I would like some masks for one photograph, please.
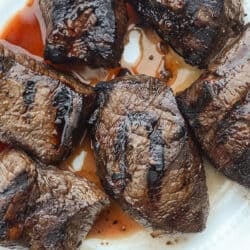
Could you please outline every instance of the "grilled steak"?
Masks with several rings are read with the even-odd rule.
[[[245,32],[230,50],[223,53],[210,68],[208,73],[206,73],[186,91],[178,97],[178,99],[181,109],[189,122],[198,141],[207,155],[215,166],[220,171],[230,178],[250,188],[250,25]]]
[[[109,204],[107,197],[91,183],[84,179],[76,177],[74,174],[56,169],[48,169],[44,170],[40,168],[24,153],[14,150],[9,149],[0,153],[0,243],[5,245],[12,241],[27,246],[33,250],[41,249],[56,250],[77,249],[81,241],[87,234],[100,211]]]
[[[12,145],[20,147],[33,155],[43,162],[48,163],[56,163],[63,157],[67,156],[84,126],[84,122],[92,110],[92,106],[95,98],[94,92],[90,87],[81,85],[73,78],[53,70],[41,63],[21,53],[16,53],[0,43],[0,97],[1,101],[0,110],[0,141]]]
[[[44,54],[45,58],[55,63],[83,63],[95,67],[112,67],[118,65],[123,49],[123,39],[126,32],[127,24],[127,14],[124,0],[68,0],[39,0],[40,7],[46,23],[47,29],[46,45]]]
[[[96,90],[98,94],[97,107],[90,120],[90,124],[92,128],[93,142],[99,175],[107,193],[113,197],[141,223],[169,231],[194,232],[201,231],[205,226],[207,216],[208,202],[206,182],[203,167],[198,153],[190,137],[184,121],[179,111],[174,97],[170,89],[157,79],[141,75],[139,76],[128,76],[114,80],[108,83],[101,83],[97,85]]]
[[[184,0],[130,0],[133,5],[139,14],[143,19],[143,23],[147,22],[154,27],[163,40],[170,43],[170,44],[178,53],[184,57],[187,62],[193,65],[197,65],[201,67],[205,67],[213,56],[217,54],[230,36],[234,36],[238,31],[242,29],[243,18],[244,12],[243,12],[240,0]]]

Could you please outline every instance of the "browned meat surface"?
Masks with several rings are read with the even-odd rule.
[[[0,153],[0,244],[7,245],[11,242],[15,242],[28,247],[32,250],[44,249],[49,250],[72,250],[78,248],[82,239],[86,236],[96,218],[102,209],[110,203],[106,195],[85,179],[76,177],[74,174],[56,169],[48,169],[44,170],[40,168],[24,153],[14,150],[5,150]]]
[[[95,67],[109,67],[118,66],[123,49],[123,40],[127,27],[127,14],[124,0],[51,0],[39,0],[40,7],[46,23],[47,29],[46,45],[44,54],[45,58],[55,63],[83,63]]]
[[[68,155],[72,147],[79,137],[84,127],[84,123],[92,109],[92,107],[95,97],[94,91],[90,87],[79,84],[74,78],[53,70],[41,63],[26,55],[9,50],[6,45],[0,44],[0,97],[1,101],[0,110],[0,141],[15,146],[22,148],[36,157],[43,162],[48,163],[55,163]]]
[[[178,98],[181,109],[189,122],[198,141],[207,155],[218,170],[230,178],[250,188],[250,26],[246,31],[229,51],[225,51],[219,59],[210,67],[209,72],[204,74],[194,85],[182,94]]]
[[[183,118],[179,111],[174,97],[170,89],[157,79],[142,75],[140,76],[128,76],[105,83],[98,84],[96,90],[98,94],[97,107],[90,120],[92,128],[93,142],[99,175],[107,193],[117,200],[134,217],[144,224],[148,224],[156,228],[169,231],[196,232],[203,230],[207,219],[208,201],[207,190],[204,170],[199,155],[190,137]]]
[[[129,0],[142,18],[142,23],[147,23],[154,27],[163,40],[170,43],[170,44],[178,53],[184,57],[187,62],[193,65],[197,65],[204,68],[209,62],[220,50],[226,42],[228,38],[238,33],[238,31],[242,29],[243,18],[244,12],[243,12],[240,0],[157,0]]]

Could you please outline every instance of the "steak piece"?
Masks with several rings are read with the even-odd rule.
[[[8,48],[7,45],[0,44],[0,97],[1,101],[0,110],[0,141],[4,143],[22,148],[36,157],[41,161],[49,164],[57,162],[68,155],[72,147],[76,142],[84,127],[84,123],[92,109],[95,96],[93,89],[88,86],[81,85],[72,77],[55,71],[30,57],[21,53],[16,53]]]
[[[225,51],[220,58],[217,58],[216,62],[209,68],[209,72],[205,74],[199,79],[187,90],[178,97],[180,107],[191,126],[195,135],[203,150],[218,170],[230,178],[250,188],[250,25],[244,33],[229,51]]]
[[[138,76],[130,76],[119,78],[108,83],[101,83],[95,88],[98,93],[97,108],[89,121],[92,128],[93,142],[99,175],[106,192],[120,203],[124,209],[128,210],[131,215],[145,225],[150,225],[154,228],[170,231],[193,232],[201,231],[205,226],[208,208],[208,200],[206,182],[204,171],[200,157],[190,137],[183,118],[178,109],[175,99],[171,90],[155,78],[142,75]]]
[[[202,67],[206,67],[210,61],[221,49],[225,44],[229,37],[234,36],[242,29],[243,19],[244,14],[242,5],[240,0],[163,0],[130,0],[132,4],[143,19],[143,23],[147,22],[154,27],[163,40],[170,43],[170,44],[188,63]]]
[[[46,43],[44,57],[54,63],[83,63],[95,67],[113,67],[118,66],[123,50],[123,41],[127,28],[127,23],[128,19],[124,0],[50,0],[39,0],[40,7],[47,27]]]
[[[87,234],[100,211],[109,204],[108,199],[104,193],[95,187],[96,186],[85,179],[79,178],[72,173],[52,168],[44,170],[31,160],[26,154],[13,149],[9,149],[0,153],[0,243],[7,246],[10,242],[23,245],[28,247],[32,250],[42,249],[55,250],[60,250],[77,249],[81,241]]]

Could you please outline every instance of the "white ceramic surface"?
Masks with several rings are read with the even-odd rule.
[[[197,234],[172,235],[153,239],[148,231],[141,231],[123,239],[111,240],[100,240],[96,239],[86,240],[82,246],[81,250],[161,250],[165,249],[176,250],[250,250],[250,191],[229,180],[217,173],[213,168],[206,164],[207,180],[209,192],[210,206],[210,211],[207,224],[207,228],[204,232]],[[13,13],[24,5],[27,0],[0,0],[0,30],[8,19]],[[138,51],[136,33],[135,37],[131,39],[131,43],[125,48],[125,56],[129,62],[136,59],[135,55]],[[250,0],[245,0],[245,8],[250,14]],[[168,245],[165,243],[169,241],[175,244]],[[84,154],[82,154],[79,159],[83,160]],[[245,20],[250,21],[249,15]],[[0,250],[5,249],[0,247]]]

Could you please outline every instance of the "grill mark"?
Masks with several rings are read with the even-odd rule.
[[[221,110],[220,114],[218,111],[218,117],[213,117],[213,118],[209,116],[208,117],[212,118],[212,122],[208,120],[208,124],[205,125],[206,126],[213,127],[215,123],[218,123],[236,104],[242,100],[244,100],[246,95],[248,91],[248,87],[243,85],[244,86],[234,86],[233,81],[229,76],[228,78],[224,79],[219,79],[215,82],[211,81],[210,84],[211,89],[211,93],[213,97],[213,101],[208,105],[207,106],[199,116],[199,119],[202,120],[207,117],[207,112],[210,113],[214,114],[215,113],[220,109]],[[243,87],[244,91],[239,92]],[[201,127],[204,127],[204,125],[205,124],[201,124]],[[226,98],[230,97],[229,101]],[[237,97],[238,100],[233,100]]]
[[[214,120],[213,126],[210,125],[209,129],[204,130],[204,125],[201,124],[200,119],[200,115],[207,112],[205,109],[210,105],[214,106],[213,101],[214,97],[218,98],[219,93],[224,90],[226,86],[226,82],[221,79],[215,79],[215,82],[209,83],[209,81],[206,81],[201,84],[202,86],[193,87],[193,89],[187,91],[187,93],[183,96],[178,96],[178,102],[181,107],[182,112],[184,117],[189,123],[193,131],[201,142],[204,136],[212,135],[216,136],[217,132],[222,128],[225,129],[226,125],[222,123],[226,123],[230,116],[238,106],[242,105],[247,97],[248,93],[247,88],[245,93],[241,97],[239,101],[233,104],[231,108],[225,112],[225,113],[220,119]],[[202,107],[202,110],[198,106],[198,102],[193,102],[188,100],[195,98],[193,96],[197,95],[199,100],[203,98],[207,100],[207,104]],[[205,84],[208,91],[208,94],[207,96],[204,92],[197,91],[197,87],[199,89],[204,87]],[[207,99],[209,94],[210,98],[209,96],[210,101]],[[218,84],[216,84],[216,81],[218,81]],[[189,106],[188,102],[191,103]],[[201,81],[203,80],[198,80]]]
[[[230,111],[228,111],[221,121],[219,121],[215,131],[215,142],[220,144],[224,144],[228,141],[230,134],[227,134],[226,131],[230,126],[234,124],[238,121],[242,119],[245,120],[244,116],[243,118],[239,117],[237,119],[237,116],[241,116],[241,113],[242,105],[244,105],[246,98],[245,98],[235,104]]]
[[[102,82],[98,83],[95,87],[95,91],[100,94],[103,93],[104,93],[108,96],[106,96],[108,99],[109,91],[113,90],[114,86],[113,88],[113,84],[109,83],[111,84],[109,84],[105,82]]]
[[[151,162],[149,171],[148,176],[148,185],[151,186],[160,185],[160,183],[159,182],[162,176],[164,168],[164,147],[165,143],[162,137],[162,132],[161,130],[157,129],[150,136],[150,148]]]
[[[217,122],[215,126],[206,131],[197,133],[196,134],[200,143],[201,144],[202,144],[203,136],[205,136],[209,137],[210,135],[210,141],[213,141],[213,143],[206,144],[205,148],[204,146],[202,147],[208,152],[213,151],[213,145],[218,145],[216,146],[220,147],[227,143],[230,138],[231,133],[230,135],[228,128],[234,124],[238,121],[247,119],[243,117],[242,118],[236,117],[239,116],[241,111],[242,105],[245,105],[248,101],[249,92],[246,92],[245,96],[240,100],[233,105],[230,110],[226,112],[222,119]],[[204,132],[207,133],[204,135]],[[195,128],[198,129],[200,128]]]
[[[118,65],[122,51],[122,41],[126,31],[127,20],[125,4],[123,0],[95,1],[83,1],[83,0],[75,2],[62,0],[51,3],[47,0],[43,1],[39,0],[39,4],[47,26],[51,27],[51,32],[46,36],[45,57],[54,63],[81,62],[96,67],[106,67],[111,65],[114,67]]]
[[[114,145],[114,153],[117,163],[118,161],[119,167],[119,172],[115,173],[112,174],[111,178],[113,183],[117,186],[120,191],[119,193],[122,193],[126,187],[129,176],[126,170],[127,168],[127,163],[126,152],[128,141],[128,134],[127,117],[125,117],[121,122],[120,130],[118,132],[115,141],[116,141]]]
[[[248,147],[241,155],[241,156],[236,159],[234,159],[231,165],[223,169],[223,173],[230,178],[236,181],[245,186],[249,187],[250,185],[250,148]]]
[[[20,174],[15,178],[4,192],[0,193],[0,198],[5,197],[3,196],[8,196],[12,195],[18,191],[24,191],[27,187],[28,173],[26,172],[24,172]]]
[[[192,87],[182,95],[183,101],[180,96],[178,99],[183,110],[195,134],[197,139],[210,160],[216,168],[230,178],[245,186],[250,187],[250,170],[249,149],[250,145],[249,136],[250,117],[249,108],[250,101],[248,65],[249,55],[247,48],[248,46],[249,26],[246,26],[246,31],[235,42],[229,50],[227,49],[221,53],[217,59],[210,68],[210,73],[208,72],[205,77],[200,78],[196,83],[197,87]],[[214,100],[198,115],[196,110],[190,104],[199,98],[203,98],[203,93],[198,91],[201,86],[206,83],[212,88],[211,94]]]
[[[234,160],[234,165],[238,165],[239,166],[239,170],[241,175],[246,177],[247,178],[246,181],[250,182],[250,147],[248,147],[242,154],[241,156]]]
[[[181,108],[182,113],[186,119],[190,120],[191,125],[194,129],[200,127],[199,116],[200,112],[201,114],[205,108],[212,102],[213,98],[212,89],[208,82],[203,82],[205,83],[201,85],[197,83],[198,84],[194,84],[189,91],[185,95],[181,95],[177,97],[177,101]],[[193,99],[196,101],[189,101],[189,99]]]
[[[36,169],[36,163],[29,160],[28,156],[24,155],[20,152],[13,150],[6,153],[8,157],[4,165],[2,165],[4,175],[15,174],[16,179],[8,182],[8,185],[3,193],[9,193],[9,196],[0,197],[0,212],[3,205],[6,207],[3,211],[3,215],[0,213],[0,241],[3,240],[0,245],[6,242],[9,246],[9,240],[12,244],[17,243],[18,246],[27,245],[27,247],[39,249],[76,249],[76,246],[78,238],[84,238],[89,230],[92,223],[101,210],[109,204],[108,198],[92,184],[85,180],[81,180],[72,174],[61,172],[55,168],[45,169]],[[10,171],[5,171],[7,167],[13,163],[13,159],[17,156],[21,159],[20,166],[20,174]],[[88,200],[85,205],[80,201],[86,199]],[[87,191],[91,194],[88,198],[86,195]],[[87,221],[87,226],[83,223]],[[78,199],[80,203],[76,204]],[[6,232],[3,232],[4,226]],[[5,155],[2,155],[3,160]],[[14,184],[14,189],[11,185]]]
[[[114,87],[114,91],[108,91],[107,96],[111,98],[110,102],[104,104],[99,102],[98,111],[99,116],[97,123],[93,123],[92,134],[96,148],[95,152],[97,157],[99,175],[103,182],[105,190],[136,218],[150,225],[166,229],[168,226],[172,229],[180,231],[192,230],[199,231],[204,227],[204,219],[206,216],[202,207],[201,218],[196,218],[191,209],[200,198],[199,192],[206,193],[205,186],[199,183],[205,181],[203,175],[198,176],[198,166],[193,159],[194,151],[186,152],[188,147],[186,128],[183,120],[177,109],[176,104],[171,92],[156,80],[142,76],[132,78],[128,77],[105,84]],[[187,201],[187,210],[185,216],[180,218],[182,226],[176,225],[179,220],[177,217],[170,226],[166,224],[165,216],[169,213],[169,218],[175,216],[179,206],[184,202],[185,194],[181,198],[173,189],[173,197],[166,197],[165,203],[162,199],[163,192],[162,187],[165,178],[171,178],[171,175],[179,181],[175,174],[182,173],[183,169],[186,165],[191,168],[187,171],[192,171],[190,178],[194,178],[194,182],[200,178],[197,189],[190,184],[180,180],[181,184],[191,186],[186,190],[193,198]],[[131,180],[127,179],[125,190],[120,191],[118,186],[112,182],[111,177],[112,173],[119,173],[119,164],[118,160],[122,159],[113,153],[116,151],[119,154],[120,149],[126,147],[122,161],[127,160],[127,165],[125,170],[132,176]],[[118,130],[124,133],[119,138],[124,138],[124,145],[117,140],[117,134]],[[143,115],[150,117],[147,119],[142,119]],[[118,194],[116,198],[113,194],[114,190]],[[155,118],[151,119],[151,114],[155,114]],[[198,202],[204,202],[206,195],[203,195],[204,199]],[[192,221],[198,222],[193,227]],[[168,200],[171,205],[168,211]],[[166,182],[167,185],[171,188],[171,184]],[[156,98],[162,96],[164,100]],[[102,98],[105,98],[105,94],[102,94]],[[166,193],[170,192],[167,187]]]
[[[0,74],[1,74],[5,71],[4,62],[4,56],[0,55]]]
[[[150,167],[148,171],[147,177],[148,189],[148,193],[149,197],[152,202],[159,200],[160,198],[161,193],[159,192],[155,192],[154,186],[155,187],[160,187],[161,185],[162,178],[165,172],[165,162],[164,155],[165,143],[162,137],[162,131],[158,129],[157,128],[150,136],[150,148],[151,162]]]
[[[4,74],[4,73],[9,71],[9,70],[13,65],[16,62],[13,59],[7,58],[3,55],[4,53],[0,48],[0,74]]]
[[[68,119],[73,109],[73,105],[72,101],[73,99],[72,94],[70,90],[64,86],[60,87],[60,85],[53,98],[53,106],[56,107],[56,111],[55,126],[56,124],[57,133],[61,139],[61,145],[64,144],[64,139],[67,138],[66,132],[67,128]]]
[[[97,95],[95,107],[95,110],[91,116],[88,122],[89,125],[92,129],[99,119],[101,115],[101,110],[96,107],[101,107],[107,104],[109,100],[109,91],[110,93],[113,89],[113,84],[108,84],[105,82],[100,82],[95,86],[94,90]],[[96,148],[97,152],[99,151],[98,145]],[[94,146],[95,148],[95,145]]]
[[[25,83],[24,84],[23,100],[25,104],[28,108],[30,106],[34,103],[35,99],[35,96],[37,91],[35,87],[36,83],[36,82],[30,80]]]
[[[169,147],[167,143],[164,141],[163,137],[162,132],[160,129],[156,129],[150,136],[150,154],[152,157],[152,161],[153,161],[157,164],[151,164],[149,171],[149,174],[153,175],[154,180],[148,181],[148,192],[149,198],[152,204],[157,204],[157,202],[161,197],[161,192],[158,192],[156,188],[161,187],[162,182],[162,178],[163,178],[168,166],[171,166],[176,159],[183,153],[182,149],[178,150],[178,154],[172,159],[168,159],[168,162],[166,162],[165,157],[167,157],[165,154],[165,150]],[[174,141],[179,141],[182,145],[183,148],[184,147],[188,137],[188,130],[184,127],[180,127],[179,131],[177,131],[172,139]]]
[[[222,21],[225,23],[224,2],[222,1],[215,1],[204,4],[207,1],[202,1],[202,4],[198,4],[197,1],[174,1],[174,4],[164,3],[164,1],[138,0],[136,1],[130,1],[142,18],[146,19],[148,23],[156,29],[160,37],[167,42],[169,42],[174,49],[184,57],[187,62],[193,65],[198,65],[202,67],[207,66],[209,59],[215,55],[211,53],[211,49],[220,51],[221,44],[229,34],[222,36],[222,28],[219,27]],[[227,30],[231,33],[232,25],[228,25]]]
[[[112,181],[117,183],[114,185],[119,186],[119,189],[123,191],[127,184],[127,182],[131,180],[131,176],[126,172],[127,166],[127,157],[129,141],[129,133],[133,134],[133,133],[137,134],[139,133],[141,136],[146,135],[150,139],[153,132],[157,123],[158,119],[155,114],[147,112],[132,112],[127,114],[125,118],[121,122],[121,128],[118,132],[115,140],[116,142],[114,145],[114,154],[119,164],[119,173],[112,174]],[[151,181],[151,177],[148,175],[148,181]],[[138,133],[138,129],[143,129],[143,131],[140,130]]]
[[[219,152],[220,148],[224,147],[229,150],[224,151],[225,158],[227,162],[221,165],[224,165],[223,171],[226,173],[224,174],[236,180],[244,185],[250,185],[250,177],[248,181],[244,173],[241,173],[241,169],[245,169],[248,173],[247,175],[250,175],[250,165],[249,156],[244,156],[244,152],[248,151],[250,146],[249,138],[249,130],[246,128],[250,126],[250,114],[248,110],[249,105],[248,94],[246,97],[246,102],[239,104],[227,117],[228,120],[224,121],[218,131],[216,131],[215,138],[215,142],[217,146],[215,150]],[[237,145],[235,134],[235,129],[242,127],[238,138],[238,147]],[[217,163],[218,167],[222,164],[219,163],[214,160]]]
[[[12,181],[5,191],[1,192],[0,195],[0,200],[6,201],[6,203],[1,207],[0,208],[0,217],[4,219],[0,219],[0,240],[5,240],[6,238],[7,231],[8,229],[13,223],[12,221],[8,221],[8,218],[4,218],[6,217],[6,210],[7,212],[9,206],[11,205],[13,197],[18,193],[24,192],[29,190],[27,190],[30,184],[28,182],[28,173],[26,172],[22,172]],[[21,221],[24,215],[21,217],[19,216],[14,222],[14,225],[17,221]]]
[[[4,70],[2,75],[0,70],[1,86],[1,96],[5,101],[1,110],[2,114],[1,118],[2,126],[1,140],[9,144],[20,147],[44,163],[55,164],[65,157],[72,151],[72,147],[78,143],[84,129],[86,129],[86,123],[94,105],[95,94],[92,87],[85,85],[77,84],[77,82],[71,75],[63,74],[52,69],[45,64],[31,57],[26,55],[21,51],[14,52],[15,48],[4,42],[0,47],[0,66],[3,62]],[[72,107],[65,107],[56,103],[60,99],[56,94],[64,85],[70,93]],[[11,119],[16,122],[5,122]],[[8,64],[12,64],[10,68],[8,70]],[[13,112],[21,114],[16,116]],[[62,128],[65,122],[65,129]],[[4,58],[2,63],[1,57]]]
[[[95,109],[93,113],[88,121],[88,124],[92,131],[92,134],[96,134],[95,133],[93,129],[97,125],[100,120],[102,114],[101,113],[101,109],[97,108],[98,107],[102,107],[108,103],[110,97],[109,93],[113,90],[113,84],[108,84],[104,82],[100,82],[95,86],[94,90],[97,95],[95,106]],[[106,187],[106,192],[113,195],[116,197],[112,188],[110,188],[108,180],[104,179],[101,179],[102,185]],[[102,168],[101,165],[97,159],[97,169],[100,175],[101,171],[102,172],[101,176],[107,176],[108,174],[106,170],[106,168]],[[97,140],[94,140],[93,147],[94,145],[94,150],[98,155],[100,152],[101,147]],[[114,178],[116,177],[115,175]]]

